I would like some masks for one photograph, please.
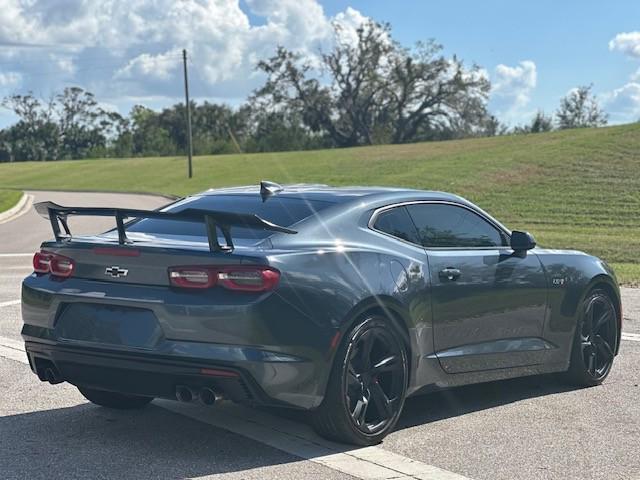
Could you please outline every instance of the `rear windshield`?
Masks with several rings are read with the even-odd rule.
[[[185,209],[191,208],[236,213],[243,213],[254,214],[266,220],[275,224],[288,227],[334,204],[333,202],[286,197],[272,197],[263,202],[259,195],[211,195],[207,196],[190,197],[175,203],[161,210],[169,212],[179,212]],[[127,226],[126,231],[173,237],[207,237],[204,223],[166,220],[158,219],[142,219]],[[232,227],[232,238],[237,239],[262,239],[272,234],[272,232],[241,227]]]

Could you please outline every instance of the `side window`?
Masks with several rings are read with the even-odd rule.
[[[480,216],[462,207],[452,205],[432,203],[434,204],[418,204],[407,206],[408,211],[417,228],[421,244],[427,247],[455,247],[459,248],[505,246],[505,239],[499,230]]]
[[[375,229],[407,241],[418,244],[420,243],[417,234],[415,227],[405,207],[397,207],[381,212],[377,217],[374,226]]]

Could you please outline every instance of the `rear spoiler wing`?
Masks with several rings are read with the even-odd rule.
[[[69,240],[72,236],[67,220],[68,216],[90,216],[115,217],[119,244],[124,245],[134,243],[126,237],[125,220],[137,218],[150,218],[183,221],[202,222],[206,225],[209,247],[212,252],[229,251],[234,249],[231,233],[231,227],[242,227],[291,234],[296,234],[296,231],[267,221],[254,214],[246,214],[194,209],[188,209],[178,212],[167,212],[133,209],[111,208],[77,207],[66,207],[49,201],[35,204],[35,210],[42,216],[50,221],[56,241]],[[218,228],[223,234],[225,241],[225,245],[221,245],[218,240]]]

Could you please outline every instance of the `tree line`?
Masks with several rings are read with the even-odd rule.
[[[193,149],[195,155],[209,154],[298,150],[452,139],[513,133],[534,133],[555,129],[605,125],[607,120],[589,86],[576,88],[562,100],[554,119],[539,111],[530,124],[508,130],[489,111],[487,105],[491,88],[490,82],[477,65],[467,66],[457,57],[445,58],[441,46],[432,41],[419,43],[408,49],[393,39],[389,25],[371,21],[358,28],[355,40],[335,25],[337,42],[331,51],[322,54],[313,62],[290,50],[280,47],[271,58],[260,61],[256,67],[266,78],[264,85],[254,91],[244,104],[236,107],[206,102],[191,104]],[[0,132],[0,161],[56,160],[85,158],[181,155],[187,148],[186,113],[185,104],[176,104],[158,112],[137,104],[127,116],[102,108],[93,94],[79,87],[70,87],[46,100],[38,99],[31,93],[10,95],[3,99],[2,106],[11,110],[19,120]]]

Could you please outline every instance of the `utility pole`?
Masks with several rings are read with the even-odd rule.
[[[185,96],[186,108],[187,130],[188,154],[188,178],[192,178],[192,156],[193,152],[192,147],[192,135],[191,118],[190,105],[188,83],[187,60],[187,53],[186,49],[183,49],[183,60],[184,76]]]

